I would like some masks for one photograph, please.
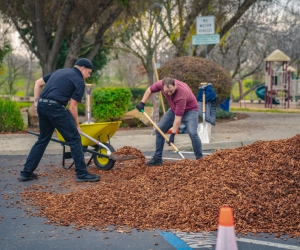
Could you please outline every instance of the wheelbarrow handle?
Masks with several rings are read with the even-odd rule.
[[[111,156],[111,152],[109,148],[97,140],[88,135],[81,131],[79,133],[86,138],[90,140],[100,146],[106,149],[107,151],[107,155],[110,156]]]
[[[163,133],[161,129],[157,126],[149,116],[147,113],[145,113],[143,109],[141,111],[147,118],[157,130],[167,142],[169,141],[168,137]],[[175,145],[172,143],[170,143],[170,146],[183,158],[185,158]]]

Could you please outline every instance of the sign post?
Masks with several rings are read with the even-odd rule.
[[[207,56],[207,45],[210,44],[218,44],[220,41],[220,36],[219,34],[215,34],[215,17],[213,16],[200,16],[196,18],[196,29],[197,35],[192,36],[192,45],[205,45],[205,46],[206,58]]]

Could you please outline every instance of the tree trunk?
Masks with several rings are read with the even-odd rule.
[[[158,124],[159,122],[159,102],[158,93],[153,93],[152,96],[152,100],[150,100],[153,104],[153,119],[154,123]],[[148,86],[152,85],[155,81],[154,80],[154,70],[153,65],[151,60],[151,64],[148,65],[152,65],[148,68],[147,72]],[[153,134],[155,134],[155,127],[153,127]]]
[[[26,85],[25,96],[29,96],[29,88],[31,80],[32,70],[32,68],[33,54],[34,53],[30,52],[28,70],[28,74],[27,81]]]
[[[198,0],[194,0],[192,5],[193,7],[191,12],[188,16],[184,26],[181,32],[180,33],[180,37],[177,44],[176,49],[176,57],[184,56],[187,55],[187,54],[183,45],[187,37],[187,35],[190,30],[190,29],[196,18],[203,9],[206,9],[209,3],[210,2],[206,0],[202,1]]]

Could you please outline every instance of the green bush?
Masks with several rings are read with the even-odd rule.
[[[129,88],[119,87],[120,88],[112,87],[105,87],[103,88],[97,88],[93,90],[92,95],[92,103],[93,117],[97,121],[102,121],[102,122],[118,120],[124,116],[130,105],[130,101],[132,97],[131,92]]]
[[[0,131],[3,132],[16,132],[22,130],[24,130],[24,124],[22,116],[20,111],[16,103],[9,100],[1,100],[0,98]]]
[[[81,115],[85,115],[85,110],[86,108],[84,103],[79,103],[78,106],[78,114]]]
[[[131,110],[135,109],[136,104],[141,101],[144,94],[146,90],[146,88],[130,88],[130,89],[132,96],[130,103],[129,110]]]

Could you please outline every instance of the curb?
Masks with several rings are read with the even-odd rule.
[[[203,150],[208,150],[225,149],[232,149],[240,147],[249,145],[255,142],[256,142],[256,140],[253,140],[249,141],[240,141],[220,142],[216,142],[208,144],[203,144],[202,147]]]
[[[257,141],[258,140],[249,140],[247,141],[233,141],[213,142],[208,144],[202,144],[202,150],[214,150],[221,149],[219,150],[228,149],[234,149],[240,147],[249,145]],[[191,143],[179,143],[175,145],[179,148],[180,151],[186,150],[189,151],[192,151]],[[175,150],[169,149],[167,147],[163,150],[168,151],[173,151]]]

